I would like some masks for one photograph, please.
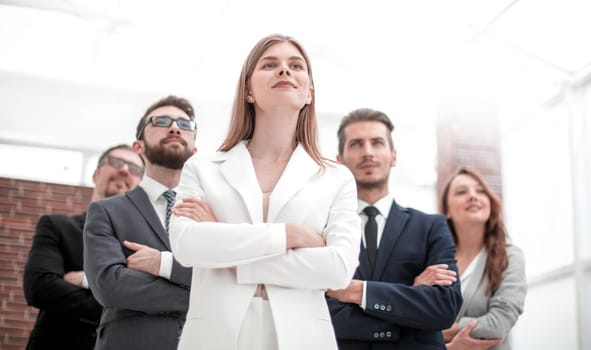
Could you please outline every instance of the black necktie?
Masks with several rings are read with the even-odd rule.
[[[365,236],[366,250],[369,260],[372,269],[373,269],[375,261],[377,250],[377,223],[375,219],[376,215],[380,212],[373,206],[368,206],[363,210],[367,217],[367,221],[365,227]]]
[[[175,191],[171,190],[167,190],[162,194],[166,200],[166,207],[165,226],[167,233],[169,229],[170,218],[172,213],[172,208],[174,205],[176,197],[176,195]]]

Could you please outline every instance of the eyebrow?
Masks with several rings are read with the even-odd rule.
[[[267,60],[278,60],[280,59],[276,56],[265,56],[260,59],[260,61]],[[300,56],[292,56],[288,58],[290,59],[288,60],[299,60],[305,62],[305,60]]]

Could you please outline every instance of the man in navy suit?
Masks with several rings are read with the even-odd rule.
[[[125,194],[94,202],[89,206],[84,232],[84,264],[90,287],[96,298],[104,307],[99,325],[95,350],[135,350],[176,350],[188,307],[192,269],[183,267],[172,257],[167,227],[184,163],[196,150],[194,143],[196,131],[194,109],[188,100],[174,96],[168,96],[151,105],[139,120],[133,149],[144,159],[146,173],[139,186]]]
[[[457,271],[454,243],[444,217],[440,215],[429,215],[413,209],[398,206],[388,188],[390,169],[396,165],[396,153],[391,136],[394,126],[384,113],[369,109],[358,109],[344,117],[338,130],[339,144],[338,160],[349,168],[356,179],[363,236],[359,266],[350,284],[346,289],[327,292],[327,298],[340,350],[383,349],[446,349],[441,331],[450,327],[453,323],[462,303],[461,292],[459,282],[454,282]]]
[[[83,270],[83,229],[86,213],[70,216],[61,214],[43,215],[38,222],[27,262],[24,269],[23,284],[24,291],[28,304],[40,310],[27,344],[27,350],[45,349],[82,350],[90,350],[94,348],[96,332],[102,309],[91,293]],[[118,145],[108,149],[101,154],[92,178],[95,184],[90,201],[95,201],[129,191],[139,183],[143,175],[144,167],[138,154],[128,145]]]

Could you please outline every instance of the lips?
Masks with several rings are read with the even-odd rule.
[[[359,165],[358,168],[365,169],[373,168],[378,166],[378,163],[372,162],[364,162]]]
[[[172,136],[174,137],[169,137],[163,140],[162,143],[163,144],[167,144],[173,142],[179,143],[183,145],[186,145],[185,141],[183,139],[176,137]]]
[[[271,87],[275,88],[296,88],[295,84],[289,81],[281,81],[279,82],[278,82]]]

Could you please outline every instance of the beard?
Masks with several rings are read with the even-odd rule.
[[[183,148],[173,148],[173,149],[162,147],[166,140],[165,138],[157,145],[151,145],[146,141],[144,141],[145,149],[145,155],[149,162],[155,165],[158,165],[168,169],[178,170],[182,168],[187,159],[191,157],[192,153],[187,147],[185,140],[179,139],[185,147]]]
[[[357,180],[356,182],[357,188],[367,190],[380,189],[387,185],[388,183],[388,177],[384,178],[380,178],[382,179],[364,181],[362,180]]]

